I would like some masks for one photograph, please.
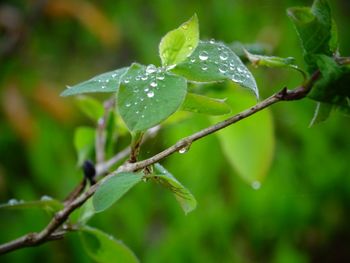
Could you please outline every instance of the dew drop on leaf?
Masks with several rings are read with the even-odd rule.
[[[52,197],[51,197],[47,195],[43,195],[40,199],[42,201],[48,201],[52,200]]]
[[[146,69],[146,74],[151,74],[157,71],[157,67],[156,69],[155,65],[151,64],[147,66]]]
[[[199,58],[200,60],[205,61],[208,59],[208,53],[206,51],[202,51],[201,53],[200,51]]]
[[[10,199],[8,202],[9,205],[15,205],[19,203],[17,199]]]
[[[228,59],[228,55],[227,52],[223,52],[223,53],[219,55],[221,56],[219,56],[221,60],[225,61],[226,60]]]
[[[154,97],[154,93],[155,92],[151,91],[147,93],[147,97],[151,98]]]
[[[154,81],[150,83],[150,86],[153,87],[157,87],[157,83]]]

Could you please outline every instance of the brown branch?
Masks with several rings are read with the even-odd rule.
[[[118,168],[116,172],[136,171],[147,167],[155,163],[180,150],[180,149],[189,147],[192,143],[200,139],[224,128],[248,117],[278,102],[283,101],[298,100],[304,98],[308,93],[317,79],[320,77],[320,72],[316,71],[305,84],[293,90],[288,90],[285,88],[275,94],[252,107],[225,120],[202,130],[180,140],[175,144],[150,158],[145,160],[133,163],[128,162]],[[0,246],[0,254],[6,253],[24,247],[36,246],[42,243],[59,238],[64,237],[56,234],[57,229],[67,220],[69,216],[75,209],[79,207],[94,194],[99,185],[117,173],[110,173],[97,183],[93,185],[85,192],[80,195],[75,199],[65,205],[65,206],[61,211],[57,212],[45,228],[40,233],[30,233]],[[113,165],[112,163],[119,161],[130,149],[125,149],[122,154],[115,156],[111,162],[103,163],[108,167]],[[97,172],[97,176],[100,176],[107,171],[106,167],[100,167]]]

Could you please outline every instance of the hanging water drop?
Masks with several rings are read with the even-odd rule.
[[[206,61],[208,58],[208,53],[205,51],[201,51],[199,54],[199,59],[203,61]]]
[[[254,181],[253,183],[252,181],[251,187],[255,190],[256,190],[260,189],[261,185],[262,184],[258,181]]]
[[[154,97],[154,93],[155,92],[151,91],[147,93],[147,96],[150,98]]]

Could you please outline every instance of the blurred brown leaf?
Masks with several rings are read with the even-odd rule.
[[[110,21],[108,19],[96,6],[89,2],[81,0],[52,0],[47,3],[45,8],[45,12],[49,15],[58,17],[63,16],[70,16],[78,20],[82,24],[93,34],[106,46],[111,46],[117,44],[119,41],[120,36],[118,27]]]
[[[39,106],[46,112],[59,121],[65,123],[72,119],[72,109],[66,101],[59,96],[59,91],[58,93],[57,89],[49,88],[54,85],[47,83],[40,83],[36,89],[33,93],[33,100],[35,100],[38,106]]]
[[[2,105],[5,116],[8,120],[9,123],[12,127],[15,133],[22,139],[27,142],[31,140],[35,134],[35,122],[29,111],[22,94],[21,94],[19,89],[13,84],[11,84],[5,88],[3,92],[2,101],[1,105]]]

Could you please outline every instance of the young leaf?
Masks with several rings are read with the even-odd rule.
[[[197,205],[197,203],[194,197],[189,190],[182,185],[177,179],[162,166],[158,163],[154,165],[155,171],[154,175],[150,175],[150,177],[161,184],[166,188],[173,192],[173,195],[174,193],[176,199],[180,204],[185,213],[186,214],[187,214],[195,209]]]
[[[108,208],[121,198],[124,194],[141,181],[142,177],[142,173],[134,173],[122,172],[124,173],[119,173],[111,177],[106,180],[104,180],[97,190],[93,197],[93,205],[96,212],[102,212]]]
[[[299,35],[304,51],[304,56],[305,60],[309,66],[309,71],[312,72],[316,69],[313,55],[318,54],[332,55],[335,51],[338,45],[337,41],[336,28],[331,16],[331,10],[326,0],[315,0],[311,8],[307,7],[295,7],[289,8],[287,12],[293,23]]]
[[[39,208],[47,210],[56,211],[63,208],[63,204],[59,201],[47,196],[42,196],[41,200],[33,201],[25,201],[21,200],[11,199],[6,203],[4,204],[0,204],[0,209],[26,209]]]
[[[195,51],[183,62],[177,65],[172,71],[187,78],[189,80],[201,82],[209,82],[227,80],[225,79],[231,80],[241,86],[252,90],[258,98],[258,89],[254,78],[250,71],[246,67],[235,53],[230,48],[223,44],[211,40],[206,42],[200,41]]]
[[[264,66],[273,68],[278,67],[286,67],[295,66],[294,61],[295,63],[295,58],[291,57],[283,58],[274,56],[270,56],[260,55],[253,54],[245,50],[245,53],[249,61],[255,66]]]
[[[92,78],[88,80],[73,86],[69,86],[66,90],[61,93],[61,96],[68,96],[86,93],[103,92],[114,92],[118,89],[121,78],[128,68],[126,67],[120,69],[101,74]]]
[[[74,139],[74,146],[76,150],[78,158],[78,165],[80,166],[88,157],[92,152],[94,148],[95,140],[95,131],[93,128],[89,127],[79,127],[75,130]]]
[[[181,110],[211,115],[220,115],[227,114],[231,112],[231,109],[229,105],[224,102],[226,101],[222,100],[216,99],[205,96],[192,93],[187,93],[185,100],[181,107]]]
[[[345,111],[349,110],[350,106],[348,101],[350,97],[350,91],[349,87],[350,77],[350,68],[346,66],[341,66],[336,63],[333,58],[323,55],[315,56],[315,60],[319,69],[321,72],[322,78],[316,82],[316,83],[308,96],[312,99],[321,102],[332,104]]]
[[[229,163],[245,181],[254,187],[258,187],[265,176],[266,176],[271,165],[274,151],[274,130],[272,116],[270,111],[267,109],[250,117],[243,121],[230,126],[216,133],[218,137],[224,153]],[[227,101],[236,113],[237,112],[250,107],[256,103],[253,97],[249,94],[236,91],[239,94],[234,94],[230,95]],[[226,118],[224,117],[212,117],[213,124],[219,122]]]
[[[139,261],[131,250],[124,244],[120,241],[98,229],[90,227],[85,225],[79,229],[80,231],[79,233],[84,247],[88,255],[95,261],[101,263],[119,262],[122,263],[135,263],[139,262]]]
[[[78,96],[76,102],[77,105],[84,114],[88,117],[94,121],[96,121],[101,117],[102,117],[104,113],[104,109],[102,103],[95,99],[91,97],[85,96]]]
[[[159,45],[159,52],[163,67],[164,66],[174,65],[183,61],[194,51],[197,46],[199,39],[199,32],[198,19],[196,13],[191,19],[186,22],[176,29],[169,32],[163,37]]]
[[[187,89],[187,84],[184,78],[156,68],[152,64],[146,67],[138,64],[133,64],[128,71],[123,77],[117,97],[117,104],[120,115],[131,132],[143,131],[155,126],[173,114],[181,105],[185,97]]]

